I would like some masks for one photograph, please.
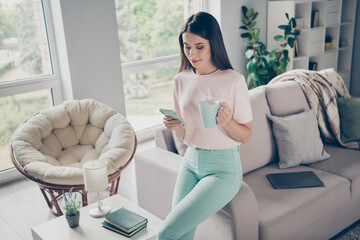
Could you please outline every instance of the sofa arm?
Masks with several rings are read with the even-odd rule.
[[[171,210],[173,192],[178,172],[182,159],[180,155],[156,147],[137,153],[135,156],[135,163],[136,179],[137,191],[138,205],[148,211],[160,218],[164,220]]]
[[[172,152],[177,153],[172,133],[172,131],[164,127],[162,127],[156,131],[155,136],[155,146],[166,150]]]
[[[254,194],[249,186],[244,182],[243,182],[240,190],[236,196],[232,200],[229,204],[230,208],[232,212],[235,229],[236,239],[240,239],[255,240],[259,239],[259,230],[258,213],[257,202]]]

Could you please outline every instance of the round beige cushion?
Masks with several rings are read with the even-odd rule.
[[[135,147],[135,135],[132,127],[128,121],[120,114],[110,107],[91,99],[67,101],[60,105],[44,110],[33,116],[17,128],[12,137],[12,145],[15,157],[19,164],[24,170],[28,174],[35,178],[48,183],[64,185],[73,185],[84,184],[82,166],[84,162],[98,159],[103,160],[107,163],[109,175],[114,172],[126,163],[130,158]]]

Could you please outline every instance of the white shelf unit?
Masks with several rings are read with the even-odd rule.
[[[316,70],[320,70],[328,68],[334,68],[342,77],[348,89],[350,88],[350,81],[354,34],[357,0],[304,0],[278,1],[268,1],[267,28],[267,44],[268,50],[280,49],[280,43],[274,40],[274,36],[283,34],[283,31],[277,27],[288,23],[284,13],[288,13],[290,17],[294,17],[302,26],[296,28],[301,30],[300,35],[296,37],[299,48],[299,53],[297,57],[294,57],[294,50],[288,47],[290,59],[287,70],[296,69],[309,69],[310,62],[316,62],[317,66]],[[313,11],[319,11],[319,17],[318,26],[312,28],[312,19]],[[327,35],[332,38],[330,50],[325,51],[325,39]]]

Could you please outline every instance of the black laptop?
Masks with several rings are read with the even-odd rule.
[[[295,172],[281,173],[267,174],[266,176],[272,185],[274,189],[283,189],[296,188],[317,187],[321,187],[325,186],[323,182],[311,171],[304,171],[300,172]]]

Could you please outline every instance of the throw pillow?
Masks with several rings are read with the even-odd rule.
[[[279,159],[279,168],[283,169],[293,167],[302,164],[308,164],[327,159],[331,156],[324,150],[318,127],[318,124],[314,110],[309,110],[300,113],[283,117],[279,117],[268,115],[267,116],[272,122],[272,126],[278,151]]]
[[[337,101],[340,121],[341,137],[342,142],[346,143],[347,142],[360,140],[360,98],[338,98]]]

